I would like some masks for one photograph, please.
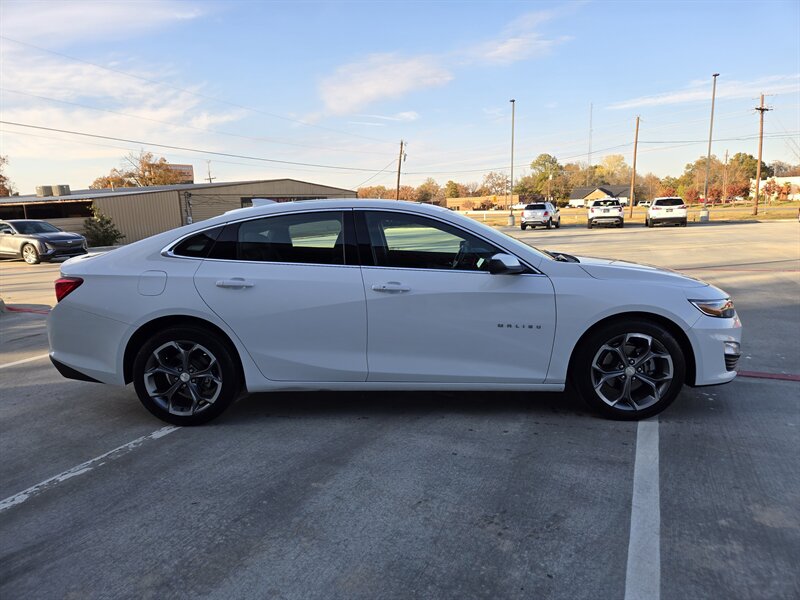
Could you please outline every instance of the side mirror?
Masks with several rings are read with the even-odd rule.
[[[516,256],[503,253],[499,253],[492,256],[489,262],[489,272],[492,274],[518,274],[524,272],[525,268],[519,261]]]

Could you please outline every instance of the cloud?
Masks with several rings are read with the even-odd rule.
[[[732,80],[726,81],[722,77],[718,79],[716,97],[723,99],[739,99],[754,98],[763,92],[772,94],[785,93],[800,93],[800,74],[779,75],[760,78],[749,82]],[[711,95],[711,88],[710,81],[700,81],[696,80],[691,82],[683,89],[659,94],[639,97],[611,104],[608,108],[614,110],[698,102],[709,102]]]
[[[198,18],[207,12],[204,6],[190,2],[168,1],[156,2],[141,0],[131,0],[124,2],[111,2],[50,0],[34,2],[4,2],[2,34],[23,41],[29,41],[38,45],[63,45],[88,38],[95,39],[118,39],[122,37],[133,37],[145,31],[179,22]]]
[[[404,58],[394,54],[373,54],[362,60],[341,66],[331,75],[322,80],[319,87],[321,98],[328,113],[336,115],[350,114],[376,101],[399,97],[416,90],[442,86],[452,80],[453,76],[449,70],[440,65],[435,57],[423,56]]]
[[[509,23],[497,38],[443,52],[437,55],[402,56],[392,53],[370,55],[363,59],[340,66],[331,74],[322,79],[319,88],[320,97],[324,105],[324,110],[313,114],[313,118],[318,119],[325,115],[339,115],[350,114],[379,101],[399,98],[418,90],[444,86],[454,79],[455,70],[487,64],[500,64],[505,65],[546,55],[557,45],[571,38],[566,37],[546,37],[537,30],[546,22],[576,9],[569,4],[566,8],[526,13]],[[390,117],[367,115],[371,118],[402,121],[413,121],[417,115],[411,111]]]
[[[405,112],[400,112],[393,115],[376,115],[374,114],[358,115],[362,117],[388,121],[403,122],[411,122],[419,119],[419,114],[414,111],[403,111]]]

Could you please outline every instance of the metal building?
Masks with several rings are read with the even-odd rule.
[[[335,198],[355,198],[356,191],[291,179],[278,179],[241,182],[155,186],[149,187],[70,191],[67,186],[41,186],[52,188],[41,192],[60,190],[61,195],[35,195],[6,197],[0,198],[0,219],[24,218],[45,220],[67,231],[82,233],[84,219],[92,214],[92,206],[111,218],[116,226],[125,236],[124,243],[130,243],[190,222],[195,222],[217,216],[229,210],[250,205],[253,198],[265,198],[280,201]]]

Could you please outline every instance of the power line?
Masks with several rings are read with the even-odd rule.
[[[395,164],[395,159],[393,158],[384,168],[372,175],[368,178],[356,186],[356,190],[371,180],[387,170],[391,166]]]
[[[57,56],[82,63],[155,85],[167,87],[178,91],[209,100],[229,105],[234,107],[294,123],[360,138],[381,143],[390,143],[384,140],[324,126],[258,109],[194,91],[165,82],[151,79],[102,65],[25,42],[1,35],[1,39]]]
[[[376,169],[371,169],[311,163],[273,159],[199,149],[129,139],[60,129],[0,120],[0,124],[2,124],[67,134],[122,142],[154,147],[165,148],[211,155],[245,159],[263,162],[314,167],[337,170],[367,172],[373,173]]]
[[[77,107],[138,119],[175,127],[228,136],[259,142],[264,142],[312,149],[342,152],[342,148],[335,148],[283,141],[274,138],[250,136],[212,129],[203,128],[185,124],[181,124],[123,112],[54,98],[6,88],[0,88],[0,92],[6,92]],[[347,152],[373,155],[377,153],[364,150],[356,150],[348,149]]]

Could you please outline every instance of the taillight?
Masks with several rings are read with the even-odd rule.
[[[683,210],[687,209],[687,205],[682,205],[677,208],[679,209],[683,209]]]
[[[549,212],[547,211],[546,210],[543,214],[543,216],[549,216]]]
[[[78,277],[65,277],[55,280],[55,294],[58,302],[59,302],[82,284],[84,280]]]
[[[595,209],[592,207],[591,209],[590,207],[590,212],[594,212]]]
[[[658,206],[651,206],[651,209],[655,211],[655,210],[659,210],[662,208]]]

